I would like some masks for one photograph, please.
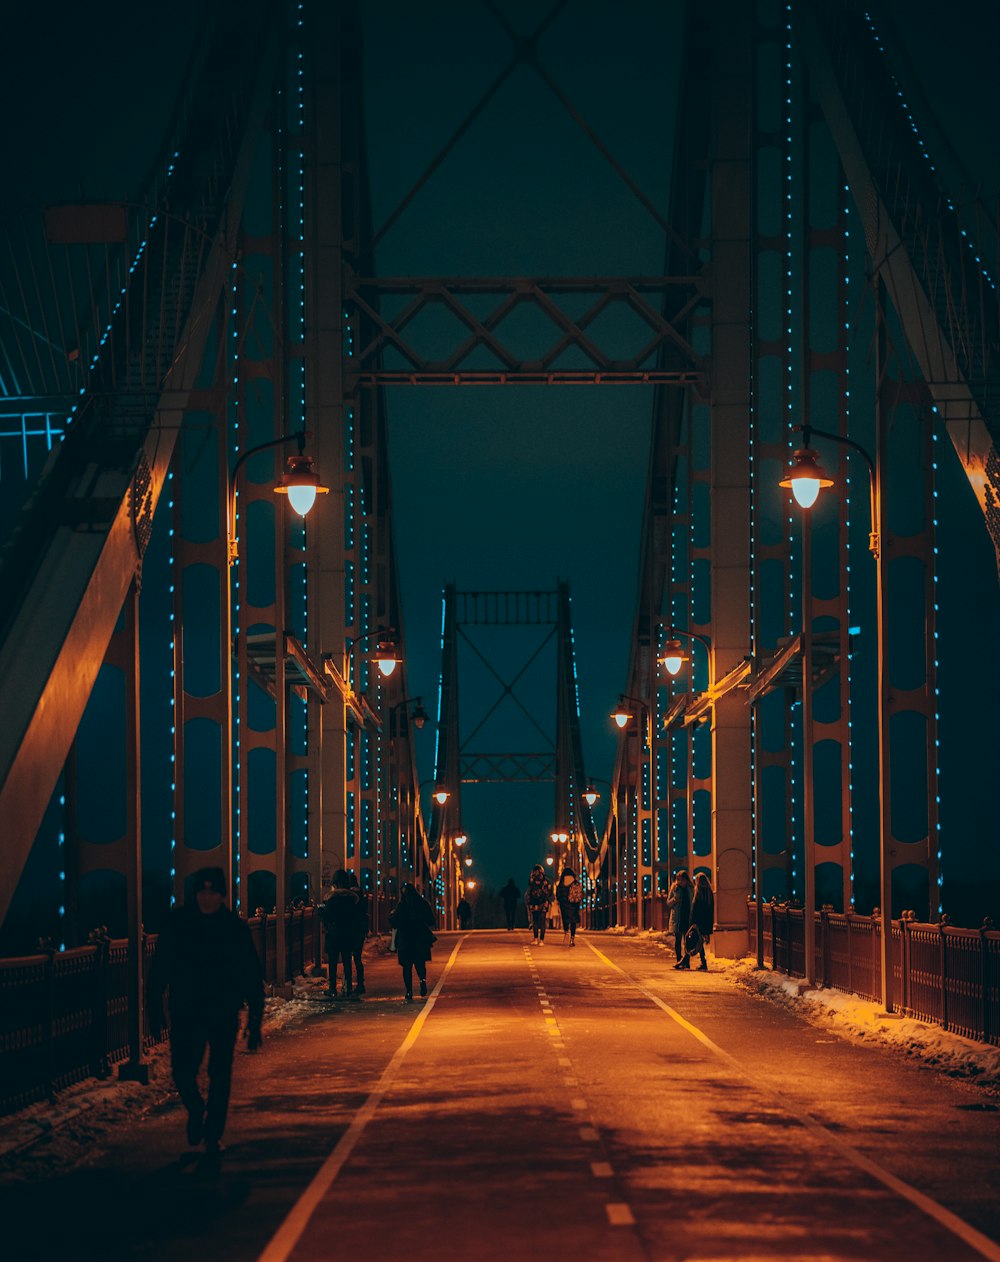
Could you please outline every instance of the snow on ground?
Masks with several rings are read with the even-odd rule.
[[[0,1121],[0,1181],[28,1180],[57,1174],[101,1155],[106,1138],[116,1129],[133,1124],[152,1112],[179,1109],[170,1078],[168,1045],[164,1043],[148,1051],[149,1085],[119,1081],[117,1071],[104,1081],[89,1079],[61,1092],[54,1102],[40,1102]],[[847,1038],[860,1039],[916,1059],[1000,1096],[1000,1048],[978,1043],[912,1018],[887,1018],[875,1004],[835,990],[808,988],[799,980],[758,968],[754,959],[732,960],[717,958],[711,964],[712,973],[766,1001],[777,1002],[809,1022]],[[263,1028],[265,1039],[291,1026],[314,1009],[325,988],[325,977],[298,978],[291,999],[272,997],[267,1000]],[[636,936],[673,954],[673,938],[661,932],[613,930],[606,932]],[[368,944],[373,952],[384,953],[387,943]]]
[[[780,1004],[811,1023],[849,1039],[856,1039],[913,1057],[953,1077],[968,1080],[994,1094],[1000,1094],[1000,1048],[965,1038],[936,1025],[908,1017],[888,1016],[880,1006],[854,995],[831,989],[806,986],[802,980],[767,970],[758,970],[755,958],[733,960],[716,957],[711,966],[714,971],[720,971],[727,981],[740,986],[758,997]],[[655,931],[644,931],[636,936],[634,931],[624,931],[673,952],[673,936]]]

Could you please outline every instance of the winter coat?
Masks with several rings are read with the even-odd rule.
[[[703,939],[707,941],[714,929],[714,894],[710,887],[703,892],[696,888],[691,906],[690,919],[691,923],[696,925],[700,931]]]
[[[670,910],[668,933],[677,936],[684,935],[691,921],[692,889],[689,884],[681,884],[676,881],[671,884],[666,897],[666,905]]]
[[[556,896],[563,926],[567,929],[571,925],[578,925],[580,921],[580,905],[570,901],[569,894],[571,887],[577,883],[576,878],[565,873],[560,879],[556,889]]]
[[[344,946],[350,946],[357,938],[359,901],[355,891],[348,888],[334,888],[320,908],[320,918],[328,939],[332,942]]]
[[[367,893],[359,889],[352,887],[352,892],[357,896],[357,905],[355,911],[353,936],[356,947],[363,945],[367,937],[370,927],[369,904],[369,897]]]
[[[520,896],[520,891],[513,880],[509,880],[507,884],[500,889],[500,896],[505,906],[509,909],[515,906]]]
[[[432,957],[431,948],[437,937],[433,934],[434,914],[426,900],[415,892],[405,895],[390,916],[390,924],[396,931],[396,949],[398,962],[404,967],[423,961],[429,961]]]
[[[548,908],[552,900],[552,883],[543,875],[534,875],[530,878],[525,897],[526,904],[529,910],[540,910]]]
[[[172,1024],[219,1015],[235,1016],[246,1002],[251,1021],[259,1024],[264,1008],[263,978],[259,959],[247,923],[225,906],[211,915],[204,915],[196,905],[186,905],[173,911],[158,939],[148,984],[148,998],[151,1010],[159,1011],[164,991],[167,991]]]

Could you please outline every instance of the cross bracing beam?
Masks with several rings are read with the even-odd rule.
[[[603,278],[347,278],[346,303],[360,314],[365,335],[347,370],[355,385],[420,384],[643,384],[704,385],[705,363],[687,338],[686,328],[696,308],[706,297],[706,278],[686,275]],[[450,317],[455,339],[448,350],[432,359],[420,349],[418,319],[433,309]],[[539,344],[529,359],[514,350],[503,325],[516,312],[521,319],[527,309],[538,324]],[[605,339],[613,328],[616,341],[621,338],[626,318],[635,339],[630,353],[624,357],[609,350]]]
[[[463,783],[551,782],[557,778],[557,763],[555,751],[540,753],[463,753],[460,762],[460,777]]]

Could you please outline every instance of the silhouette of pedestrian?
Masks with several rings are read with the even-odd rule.
[[[580,903],[582,899],[582,887],[573,870],[567,867],[563,869],[556,888],[556,897],[560,912],[564,934],[568,932],[570,936],[569,947],[575,947],[575,934],[580,921]]]
[[[355,985],[354,994],[361,997],[365,992],[365,973],[363,957],[363,951],[370,927],[370,919],[369,910],[370,900],[367,892],[361,889],[356,875],[352,872],[349,877],[350,888],[358,900],[356,911],[355,928],[352,944],[352,956],[354,967]]]
[[[547,915],[552,899],[552,885],[540,864],[535,864],[531,871],[525,898],[533,934],[533,940],[540,945],[544,944]]]
[[[464,931],[469,929],[472,919],[472,908],[463,896],[459,901],[456,908],[460,929]]]
[[[699,971],[707,971],[705,945],[714,929],[714,893],[708,877],[704,872],[698,872],[695,877],[690,916],[690,924],[684,939],[684,957],[676,967],[690,968],[690,955],[697,950],[700,955]]]
[[[226,880],[222,868],[206,867],[193,874],[193,897],[172,913],[157,942],[148,985],[149,1029],[155,1039],[162,1033],[164,992],[168,997],[172,1077],[187,1112],[187,1141],[194,1148],[204,1139],[207,1153],[219,1153],[226,1120],[231,1086],[233,1057],[241,1009],[245,1002],[249,1010],[246,1031],[247,1050],[253,1052],[260,1048],[264,994],[260,963],[246,922],[225,906]],[[198,1087],[198,1074],[207,1049],[207,1103]]]
[[[328,994],[335,998],[348,999],[353,997],[352,976],[352,961],[358,929],[358,896],[350,887],[350,880],[346,870],[338,869],[333,876],[331,893],[320,908],[320,918],[325,930],[326,948],[329,965]],[[338,996],[336,981],[338,965],[343,962],[343,987]]]
[[[673,935],[677,962],[675,968],[690,968],[690,962],[682,959],[682,940],[690,924],[692,895],[692,888],[690,878],[686,870],[678,869],[674,875],[674,879],[667,892],[666,905],[670,910],[668,932]]]
[[[409,882],[403,886],[400,902],[390,916],[390,924],[396,931],[396,951],[398,961],[402,969],[406,1002],[413,1002],[413,972],[415,968],[420,984],[420,995],[427,996],[426,964],[432,957],[432,945],[437,940],[433,931],[434,915],[432,908]]]
[[[501,890],[500,895],[504,908],[508,931],[513,931],[515,927],[517,904],[520,897],[520,891],[511,877]]]

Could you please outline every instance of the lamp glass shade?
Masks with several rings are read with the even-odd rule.
[[[663,655],[660,660],[667,671],[671,676],[676,676],[685,662],[689,659],[682,646],[678,640],[674,639],[667,642],[664,647]]]
[[[315,486],[307,485],[290,485],[287,489],[288,500],[293,510],[301,516],[306,516],[314,505],[317,497],[317,490]]]
[[[545,860],[547,866],[553,866],[554,862],[554,858],[551,856],[547,856]]]
[[[418,703],[411,714],[411,720],[414,726],[417,730],[421,730],[426,724],[428,717],[427,713],[420,703]]]
[[[466,866],[468,867],[472,866],[473,860],[471,856],[467,856],[464,861]]]
[[[382,675],[387,678],[393,674],[399,661],[394,657],[384,657],[380,656],[375,659]]]
[[[444,805],[448,800],[451,794],[445,789],[439,788],[434,791],[433,797],[440,805]]]
[[[595,788],[591,786],[584,792],[583,797],[589,807],[593,807],[600,796],[599,792]]]
[[[456,836],[454,840],[455,841],[455,845],[459,847],[463,846],[467,843],[468,839],[467,835],[463,833]]]
[[[628,723],[630,716],[626,711],[619,710],[614,712],[613,712],[611,716],[616,724],[620,729],[624,729]]]

